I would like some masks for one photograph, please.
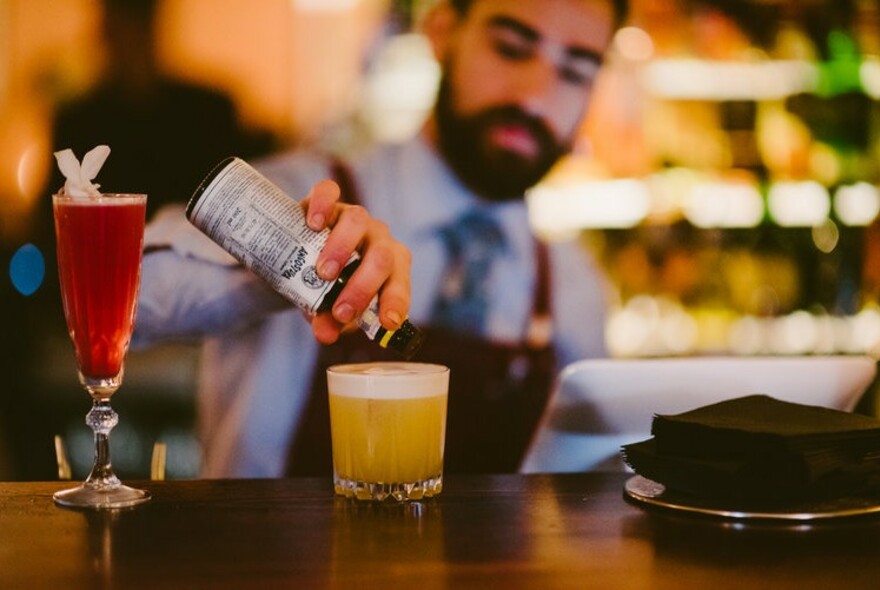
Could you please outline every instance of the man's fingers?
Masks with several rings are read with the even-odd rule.
[[[392,237],[388,228],[384,223],[375,219],[362,206],[339,203],[340,190],[337,184],[329,179],[315,185],[303,201],[309,226],[314,230],[331,229],[317,261],[318,275],[325,280],[335,280],[341,271],[350,261],[353,252],[361,252],[360,266],[349,278],[334,304],[330,314],[323,314],[313,319],[313,330],[317,339],[325,343],[335,341],[343,328],[350,325],[364,312],[375,295],[379,292],[380,322],[388,329],[397,329],[407,316],[410,302],[410,271],[411,257],[408,249]]]
[[[394,266],[391,274],[383,286],[380,298],[380,319],[384,327],[388,329],[397,329],[407,317],[410,303],[411,284],[410,279],[411,255],[408,249],[400,248],[394,259]]]
[[[364,243],[371,224],[379,223],[371,218],[367,211],[363,207],[351,205],[336,207],[335,223],[317,261],[317,268],[319,276],[326,281],[334,279],[349,260],[351,253],[359,249]]]
[[[340,190],[338,185],[331,180],[324,180],[314,185],[308,195],[302,202],[306,209],[306,217],[308,226],[315,231],[319,231],[332,224],[335,220],[335,212],[336,206],[340,198]]]
[[[398,328],[407,315],[410,301],[410,252],[401,244],[393,240],[385,225],[380,223],[374,223],[368,233],[367,240],[370,246],[365,251],[358,268],[348,281],[333,308],[333,315],[337,321],[344,323],[354,320],[366,309],[376,292],[380,292],[380,320],[385,328],[392,329]]]
[[[328,313],[322,313],[312,319],[311,323],[313,334],[318,341],[323,344],[332,344],[337,340],[342,331],[343,325],[339,323]]]

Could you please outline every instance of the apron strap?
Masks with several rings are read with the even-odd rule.
[[[337,156],[332,156],[330,163],[330,171],[331,177],[337,184],[340,188],[341,194],[341,201],[348,204],[363,205],[363,201],[356,181],[349,165]]]

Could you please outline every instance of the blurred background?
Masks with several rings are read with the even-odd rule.
[[[609,350],[616,357],[716,354],[871,354],[880,351],[880,0],[632,0],[628,26],[619,32],[574,152],[528,195],[534,230],[548,240],[576,238],[596,255],[613,281],[613,308],[606,327]],[[184,202],[211,165],[231,152],[248,158],[316,142],[337,150],[357,150],[375,138],[403,138],[417,130],[432,102],[439,72],[422,37],[412,31],[427,0],[0,0],[0,307],[3,383],[0,387],[0,479],[51,479],[55,477],[53,434],[66,440],[77,479],[91,464],[91,433],[82,421],[90,401],[76,382],[73,354],[64,326],[55,273],[49,195],[61,185],[51,151],[72,146],[78,155],[111,136],[111,164],[99,179],[105,190],[148,191],[152,203]],[[196,477],[200,452],[192,433],[196,349],[188,342],[130,355],[123,389],[113,402],[122,419],[113,436],[113,463],[121,477],[145,477],[153,441],[168,444],[167,477]]]

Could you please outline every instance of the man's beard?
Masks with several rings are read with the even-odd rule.
[[[440,85],[435,112],[440,152],[463,183],[485,200],[500,202],[522,198],[526,190],[541,180],[558,160],[570,150],[570,144],[559,143],[544,123],[514,105],[505,105],[484,110],[469,116],[461,116],[455,110],[448,76],[444,76]],[[494,127],[514,125],[524,128],[533,138],[537,145],[536,155],[530,157],[490,144],[490,134]]]

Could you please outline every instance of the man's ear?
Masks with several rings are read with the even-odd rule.
[[[423,18],[421,28],[423,33],[432,45],[435,58],[441,62],[447,50],[452,33],[459,21],[460,16],[457,10],[446,0],[442,0],[429,9]]]

